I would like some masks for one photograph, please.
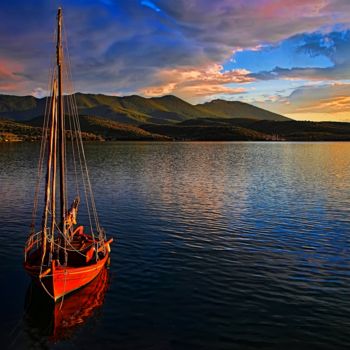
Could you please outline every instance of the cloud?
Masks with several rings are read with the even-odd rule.
[[[326,83],[328,84],[303,86],[296,89],[288,96],[276,95],[270,96],[263,101],[257,101],[254,103],[263,108],[278,111],[293,118],[307,120],[327,120],[350,121],[350,96],[349,98],[350,83]]]
[[[260,80],[286,79],[293,80],[308,80],[321,81],[332,80],[330,81],[339,80],[350,79],[350,64],[345,64],[336,66],[324,68],[302,68],[298,67],[294,68],[285,68],[277,67],[270,71],[264,71],[257,73],[253,73],[249,75],[253,78]]]
[[[246,92],[246,88],[233,88],[227,87],[220,85],[211,85],[189,86],[177,90],[175,85],[171,83],[171,84],[161,86],[151,87],[146,88],[140,92],[145,96],[150,97],[160,96],[170,94],[174,94],[178,96],[186,99],[190,101],[196,101],[196,98],[201,97],[205,97],[217,95],[221,94],[230,95],[238,94]]]
[[[317,103],[313,104],[309,102],[308,106],[303,107],[299,107],[294,113],[301,112],[324,113],[326,109],[327,113],[348,112],[350,111],[350,96],[338,96],[332,98],[332,97],[317,101]]]
[[[84,92],[94,92],[114,94],[119,91],[126,94],[141,92],[145,94],[168,93],[175,93],[188,99],[215,95],[221,93],[234,94],[245,89],[243,84],[256,79],[274,79],[273,74],[292,79],[302,76],[316,76],[322,72],[326,75],[340,77],[343,71],[340,61],[334,61],[337,69],[333,71],[307,71],[301,66],[290,72],[278,69],[256,75],[235,71],[225,73],[216,68],[230,58],[233,52],[250,48],[258,49],[267,43],[274,44],[300,33],[320,31],[323,35],[332,32],[334,25],[341,23],[343,28],[350,28],[350,2],[346,0],[181,0],[174,1],[162,0],[147,1],[139,0],[62,0],[65,25],[70,46],[70,54],[76,90]],[[55,26],[56,1],[36,0],[37,1],[14,0],[0,2],[0,58],[16,63],[22,67],[21,75],[3,76],[3,84],[0,92],[10,92],[18,94],[30,93],[36,89],[46,89],[50,56],[54,51],[52,33]],[[311,41],[308,47],[300,48],[311,52]]]
[[[184,34],[204,46],[211,44],[215,49],[216,58],[222,59],[227,54],[226,50],[231,50],[237,48],[250,48],[258,46],[262,43],[275,43],[299,33],[315,31],[322,27],[324,31],[328,31],[332,26],[340,22],[349,24],[350,16],[350,3],[345,0],[341,1],[325,0],[252,0],[248,1],[238,0],[205,1],[201,0],[180,0],[175,2],[163,1],[158,2],[162,9],[175,19],[180,29]]]
[[[254,81],[254,78],[249,76],[249,71],[242,69],[240,69],[222,72],[222,66],[217,64],[216,64],[195,69],[191,67],[186,67],[160,70],[157,74],[158,84],[154,86],[147,87],[139,91],[142,94],[146,96],[157,96],[165,94],[174,94],[188,100],[196,100],[196,98],[206,96],[211,96],[219,94],[235,94],[244,92],[247,90],[242,87],[230,87],[226,85],[234,83],[237,84],[248,83]]]
[[[339,80],[350,79],[350,33],[349,29],[344,31],[327,33],[314,33],[302,35],[304,43],[297,47],[296,51],[301,51],[307,53],[312,56],[318,56],[322,55],[328,57],[334,65],[327,67],[321,67],[306,68],[302,67],[286,68],[276,67],[272,70],[268,71],[263,71],[256,73],[252,73],[251,76],[257,79],[263,80],[282,79],[294,79],[319,81],[332,80],[332,81]]]
[[[48,92],[48,91],[41,88],[42,87],[38,87],[36,88],[31,91],[31,95],[36,97],[38,98],[42,98],[46,96],[47,96]]]
[[[5,92],[11,91],[19,86],[23,86],[23,79],[20,72],[22,70],[22,66],[18,63],[3,59],[0,59],[0,89]]]
[[[334,83],[332,84],[326,84],[318,86],[319,85],[301,87],[295,90],[288,98],[289,102],[295,105],[293,112],[302,112],[306,111],[321,112],[325,112],[325,108],[330,113],[339,111],[339,106],[341,105],[341,101],[346,102],[346,104],[343,103],[341,107],[343,111],[350,111],[350,106],[348,97],[349,93],[350,84],[346,83]]]
[[[148,7],[153,10],[157,12],[160,12],[161,11],[159,7],[156,6],[153,2],[145,0],[143,0],[142,2],[141,0],[141,5]]]

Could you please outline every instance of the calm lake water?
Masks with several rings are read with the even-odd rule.
[[[35,144],[0,144],[0,235],[1,309],[0,328],[2,348],[21,349],[36,348],[75,349],[107,348],[125,349],[350,349],[350,143],[107,143],[85,145],[88,163],[101,223],[109,236],[117,237],[117,242],[113,244],[108,289],[104,296],[103,305],[94,309],[60,340],[54,339],[47,332],[47,323],[34,321],[46,310],[45,306],[37,307],[29,316],[27,302],[32,286],[22,267],[22,251],[30,222],[39,146]]]

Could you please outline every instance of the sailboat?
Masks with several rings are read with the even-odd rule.
[[[67,42],[62,40],[64,34],[63,25],[62,9],[59,7],[57,15],[56,48],[55,62],[51,71],[50,95],[47,99],[43,124],[43,134],[41,144],[38,169],[38,178],[35,190],[31,229],[24,250],[24,268],[34,280],[55,302],[66,295],[88,284],[98,276],[109,260],[111,239],[107,239],[106,234],[99,222],[87,166],[79,120],[78,110],[74,93],[68,94],[64,90],[63,80],[66,76],[65,86],[72,89],[69,54],[65,60],[65,54],[69,50],[63,45]],[[88,228],[78,224],[78,210],[83,199],[87,210]],[[43,206],[41,221],[37,226],[38,201],[42,196]],[[74,181],[66,179],[70,174]],[[68,160],[68,149],[71,153]],[[59,210],[55,207],[59,202]],[[69,199],[72,204],[68,207]]]

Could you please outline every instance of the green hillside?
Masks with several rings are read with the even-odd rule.
[[[44,113],[45,103],[44,99],[38,99],[32,96],[20,96],[4,95],[0,95],[0,117],[16,120],[17,121],[28,120]]]
[[[249,104],[237,101],[229,101],[217,99],[207,103],[196,105],[197,109],[203,112],[203,114],[211,114],[217,117],[226,118],[246,118],[264,120],[285,121],[290,119],[286,117],[280,115],[257,107]]]
[[[124,123],[137,124],[143,123],[168,124],[193,118],[198,118],[204,116],[216,117],[210,112],[204,114],[194,106],[174,96],[169,95],[161,97],[151,98],[145,98],[135,95],[120,97],[102,95],[84,94],[77,93],[76,96],[77,103],[80,113],[84,115],[96,115]]]
[[[147,98],[135,95],[122,97],[110,96],[99,94],[86,94],[78,93],[74,95],[76,100],[80,115],[103,117],[117,122],[134,125],[146,124],[172,124],[191,119],[202,118],[252,118],[260,120],[288,120],[288,118],[245,103],[230,101],[216,100],[208,103],[197,105],[193,105],[184,101],[177,97],[170,95],[161,97]],[[0,117],[21,121],[29,120],[44,114],[46,99],[40,99],[30,96],[21,96],[0,95]],[[69,98],[65,96],[66,106]]]
[[[0,141],[33,141],[40,140],[42,131],[41,127],[36,127],[13,121],[12,120],[0,119]]]
[[[279,121],[260,120],[243,118],[204,118],[190,119],[169,125],[148,123],[137,126],[121,123],[111,120],[94,116],[81,116],[80,121],[83,139],[93,141],[116,140],[131,140],[135,141],[160,140],[221,141],[350,141],[350,123],[330,122]],[[0,142],[13,141],[35,141],[40,140],[41,136],[42,117],[38,117],[26,122],[16,122],[12,120],[0,119]],[[68,116],[65,125],[69,126]],[[69,138],[71,132],[67,131],[67,135]]]
[[[152,140],[168,140],[168,136],[159,135],[151,133],[136,126],[121,123],[111,120],[103,118],[99,118],[94,116],[83,116],[79,117],[81,129],[87,139],[89,134],[91,139],[98,137],[101,140],[137,140],[141,141]],[[29,121],[21,123],[11,123],[25,125],[41,130],[43,122],[43,117],[38,117]],[[69,131],[69,124],[68,116],[66,116],[66,127]],[[70,134],[68,131],[68,137]]]
[[[80,119],[81,129],[86,132],[94,133],[94,134],[102,136],[106,140],[168,140],[168,137],[151,133],[151,132],[141,129],[135,126],[119,123],[112,120],[88,116],[86,117],[81,117]]]
[[[196,126],[172,125],[161,125],[150,124],[141,126],[143,129],[150,132],[164,135],[175,140],[186,141],[263,141],[272,140],[272,136],[242,127],[238,126],[224,126],[218,125],[206,126],[202,125]]]
[[[279,121],[261,120],[242,118],[202,118],[184,121],[178,124],[177,127],[184,128],[208,128],[212,131],[219,127],[223,130],[234,127],[238,127],[254,131],[262,135],[268,135],[266,140],[310,141],[350,141],[350,123],[338,122],[321,122],[299,121],[290,120],[284,121]],[[161,126],[152,129],[153,125],[145,126],[145,130],[151,130],[154,132],[162,133]]]
[[[40,126],[30,125],[26,123],[20,122],[16,122],[9,120],[4,119],[0,119],[0,142],[28,141],[40,141],[42,134],[42,128],[41,126],[42,122],[42,118]],[[104,140],[100,135],[86,131],[82,131],[82,136],[83,140],[88,141],[102,141]],[[67,131],[67,136],[69,139],[70,135]]]

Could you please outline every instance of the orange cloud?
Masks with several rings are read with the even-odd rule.
[[[185,87],[182,89],[182,93],[187,94],[188,94],[188,96],[198,97],[205,96],[211,96],[221,94],[226,94],[228,95],[233,94],[237,94],[246,92],[246,88],[235,88],[227,87],[220,85],[201,85],[199,86],[191,86]]]
[[[157,96],[167,94],[174,94],[189,99],[201,96],[210,96],[220,94],[235,94],[244,92],[247,90],[241,87],[236,88],[226,86],[226,84],[233,84],[231,83],[241,84],[248,83],[256,80],[249,76],[250,72],[244,69],[239,69],[223,72],[222,71],[223,67],[218,64],[212,64],[214,65],[196,69],[188,67],[184,68],[162,69],[157,75],[157,79],[162,82],[159,85],[146,87],[138,92],[146,96]]]
[[[18,72],[22,71],[22,67],[20,64],[4,59],[0,59],[0,89],[3,91],[11,91],[19,87],[22,82],[23,82],[23,78],[19,75],[18,76]]]
[[[350,97],[348,94],[350,84],[346,83],[333,83],[335,84],[313,85],[305,86],[297,89],[289,96],[278,96],[280,95],[271,96],[264,101],[255,103],[259,106],[285,115],[298,120],[309,120],[322,121],[326,120],[343,121],[350,121]]]
[[[261,2],[260,7],[260,15],[264,17],[270,17],[272,18],[281,16],[290,17],[292,13],[297,14],[303,16],[308,16],[310,17],[319,15],[322,9],[327,5],[327,1],[323,0],[311,0],[307,1],[303,0],[276,0],[272,2]]]
[[[324,113],[326,110],[328,113],[337,112],[341,112],[350,111],[350,97],[348,96],[336,96],[338,97],[334,97],[326,99],[320,101],[309,105],[310,106],[301,107],[296,109],[296,112],[317,112]]]

